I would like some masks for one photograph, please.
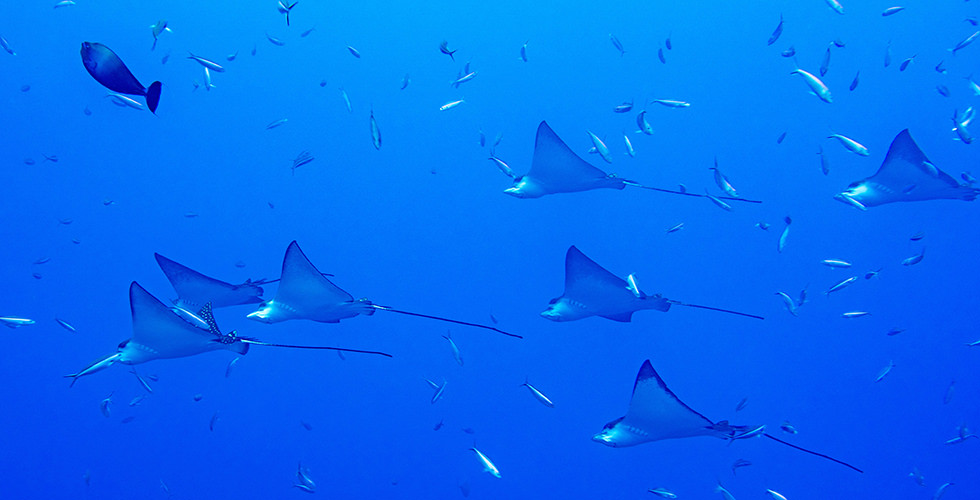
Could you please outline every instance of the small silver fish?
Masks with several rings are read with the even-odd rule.
[[[634,105],[633,100],[629,101],[626,101],[614,107],[613,110],[614,113],[626,113],[632,110]]]
[[[677,495],[670,491],[665,488],[656,488],[652,489],[649,489],[648,492],[652,493],[660,497],[668,499],[676,499]]]
[[[772,498],[775,500],[787,500],[787,498],[783,495],[771,489],[767,489],[766,491],[770,496]],[[828,0],[828,2],[832,2],[836,3],[836,0]],[[839,13],[843,13],[842,11]]]
[[[212,433],[213,432],[217,422],[220,419],[218,410],[217,412],[216,410],[209,421],[209,429]]]
[[[9,54],[15,56],[17,55],[15,51],[10,47],[9,43],[4,37],[0,36],[0,47]]]
[[[351,102],[349,96],[346,91],[342,86],[340,89],[341,95],[344,101],[346,109],[347,109],[348,113],[352,113],[352,107]]]
[[[657,103],[667,107],[676,108],[686,108],[692,106],[688,102],[676,100],[659,99],[655,99],[650,101],[652,103]]]
[[[924,486],[925,485],[924,481],[924,477],[917,467],[913,467],[913,470],[907,476],[911,478],[920,486]]]
[[[452,101],[445,104],[439,107],[439,111],[443,111],[451,109],[456,107],[466,102],[464,101],[466,100],[461,99],[460,100]]]
[[[777,249],[778,253],[782,253],[786,246],[788,242],[788,236],[792,220],[790,216],[784,217],[785,226],[779,238],[777,245]]]
[[[447,335],[443,336],[447,341],[449,343],[454,359],[459,366],[463,366],[464,363],[459,349],[457,345],[451,337],[451,334],[447,332]]]
[[[833,292],[838,291],[857,281],[857,276],[852,276],[841,281],[835,284],[826,291],[824,295],[828,295]]]
[[[520,59],[524,62],[526,63],[528,61],[527,56],[527,47],[529,40],[524,42],[520,49]]]
[[[403,78],[400,85],[400,90],[404,90],[410,84],[411,78],[410,80],[410,75],[406,73]]]
[[[854,311],[852,312],[846,312],[842,314],[843,319],[844,318],[856,318],[870,315],[871,313],[870,312],[862,311]]]
[[[780,425],[780,429],[789,434],[794,434],[792,435],[798,434],[798,432],[792,424],[788,421],[783,421]]]
[[[484,471],[490,474],[496,478],[501,478],[501,475],[498,469],[487,456],[480,451],[474,447],[469,449],[474,452],[482,465],[484,469]]]
[[[705,196],[713,203],[720,208],[727,211],[731,211],[732,209],[731,205],[705,191]]]
[[[793,316],[797,316],[797,306],[793,299],[783,292],[775,292],[783,301],[786,308]]]
[[[152,389],[149,385],[138,373],[134,368],[130,373],[133,373],[136,377],[141,386],[149,393],[153,393]]]
[[[980,31],[977,31],[967,37],[956,44],[956,46],[951,49],[947,49],[955,55],[957,51],[961,50],[969,45],[980,35]]]
[[[955,483],[948,482],[941,485],[932,496],[932,500],[940,500],[943,495],[948,487]]]
[[[832,95],[829,89],[819,78],[808,72],[798,68],[791,72],[791,74],[799,74],[811,90],[813,94],[823,101],[829,103],[833,103]]]
[[[32,325],[36,323],[35,320],[25,318],[11,317],[0,317],[0,323],[1,323],[10,328],[16,328],[29,325]]]
[[[133,407],[137,406],[142,403],[142,401],[147,397],[144,395],[139,395],[135,397],[127,404],[131,407]]]
[[[882,17],[887,17],[895,14],[905,9],[904,7],[898,6],[893,6],[895,7],[890,7],[885,9],[881,14]]]
[[[220,65],[211,61],[197,56],[190,52],[188,58],[194,60],[203,66],[209,69],[209,70],[221,73],[225,72],[225,69]]]
[[[725,175],[719,170],[718,166],[717,157],[714,160],[714,167],[710,167],[709,170],[712,170],[714,174],[714,180],[717,186],[729,196],[732,197],[738,197],[738,194]]]
[[[518,176],[506,163],[491,153],[489,160],[493,161],[498,168],[502,172],[509,177],[516,180]]]
[[[635,157],[635,151],[631,142],[626,134],[623,135],[624,138],[626,149],[627,154],[631,157]]]
[[[72,325],[66,321],[61,319],[56,318],[56,322],[65,329],[72,333],[76,332],[76,328]]]
[[[784,20],[782,14],[780,14],[780,18],[779,22],[769,38],[767,42],[767,46],[771,46],[773,44],[778,40],[781,35],[783,30]]]
[[[546,396],[528,382],[527,377],[524,383],[520,385],[526,387],[533,396],[541,403],[547,407],[554,408],[554,403]]]
[[[863,156],[869,156],[868,148],[854,140],[845,136],[838,134],[830,134],[827,138],[837,138],[843,146],[848,150],[856,154]]]
[[[666,230],[666,233],[672,233],[678,231],[684,227],[684,224],[685,223],[681,222],[671,227]]]
[[[849,268],[853,265],[846,261],[835,259],[826,259],[821,261],[821,263],[829,267],[834,268]]]
[[[744,396],[737,404],[735,408],[736,413],[740,411],[745,408],[748,402],[748,398]]]
[[[352,55],[356,58],[360,59],[361,55],[358,50],[353,47],[349,45],[346,47],[351,54]]]

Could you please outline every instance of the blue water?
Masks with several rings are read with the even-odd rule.
[[[53,10],[51,1],[0,4],[0,32],[17,55],[0,52],[0,106],[4,115],[0,315],[33,318],[37,324],[1,332],[0,495],[4,498],[167,498],[164,482],[174,498],[286,498],[306,495],[294,487],[297,461],[308,467],[321,495],[333,498],[463,498],[599,498],[652,498],[649,488],[666,487],[682,498],[722,498],[712,491],[719,480],[738,498],[765,498],[768,487],[790,498],[928,498],[947,481],[946,500],[980,498],[980,438],[945,446],[961,424],[980,429],[980,381],[976,379],[978,324],[976,204],[957,201],[898,203],[859,211],[831,198],[853,181],[874,174],[895,134],[907,127],[931,161],[954,177],[978,166],[975,147],[952,139],[950,115],[978,102],[964,78],[980,69],[980,44],[950,54],[947,50],[978,29],[963,20],[980,14],[978,2],[908,0],[902,13],[882,18],[884,3],[849,1],[839,16],[823,2],[481,2],[298,2],[288,28],[272,2],[79,2]],[[152,258],[155,251],[225,282],[278,277],[284,249],[296,239],[316,266],[353,295],[407,310],[497,325],[525,339],[382,312],[332,325],[297,320],[268,326],[244,319],[249,306],[217,310],[222,328],[274,342],[383,350],[390,358],[254,347],[224,376],[234,354],[221,352],[136,366],[144,376],[157,375],[150,395],[121,364],[69,384],[63,376],[112,351],[132,334],[127,289],[134,280],[165,302],[176,296]],[[520,174],[529,169],[536,127],[542,119],[593,165],[648,185],[717,191],[708,168],[715,157],[740,194],[763,204],[734,203],[730,214],[703,200],[629,188],[519,199],[501,193],[511,183],[487,159],[478,134],[503,138],[494,151]],[[615,450],[590,441],[605,423],[625,414],[636,371],[647,358],[682,401],[712,419],[767,426],[777,436],[857,465],[864,475],[763,439],[734,442],[692,437]],[[564,253],[571,244],[620,277],[634,272],[647,293],[767,316],[765,321],[685,308],[638,312],[629,324],[593,318],[567,323],[551,323],[538,315],[563,289]],[[145,86],[157,79],[165,85],[157,114],[114,106],[80,63],[81,41],[100,41],[116,51]],[[827,46],[837,38],[826,81],[834,104],[816,99],[780,52],[794,45],[800,66],[815,74]],[[225,65],[205,92],[201,65],[185,58],[187,50]],[[825,297],[823,291],[841,279],[881,268],[881,275]],[[793,318],[773,292],[796,295],[807,287],[810,299]],[[602,137],[614,153],[612,166],[591,154],[587,129]],[[846,134],[871,149],[867,159],[844,150],[829,134]],[[475,445],[500,467],[501,480],[486,474],[469,448]],[[456,90],[448,85],[468,60],[479,75]],[[520,386],[526,377],[556,403],[547,409]],[[448,381],[445,397],[433,405],[425,378]],[[383,137],[380,151],[373,148],[367,119],[372,108]],[[149,27],[160,18],[170,25],[153,52]],[[775,251],[785,215],[794,219],[784,252]],[[690,101],[684,110],[644,104],[654,98]],[[830,258],[850,260],[854,268],[833,271],[818,262]],[[450,330],[465,364],[458,367],[443,337]],[[642,108],[656,133],[633,134]],[[292,159],[306,149],[317,159],[291,172]],[[765,44],[782,13],[785,32],[772,47]],[[638,106],[629,114],[614,114],[612,107],[631,98]],[[927,254],[917,266],[900,265],[925,246]],[[674,44],[662,65],[656,55],[669,36]],[[831,173],[821,175],[818,145],[826,152]],[[753,462],[733,476],[729,465],[739,457]],[[625,156],[622,133],[630,135],[637,157]],[[800,430],[794,437],[776,430],[784,419]],[[443,39],[456,51],[455,62],[437,49]],[[98,404],[112,394],[111,415],[104,417]],[[906,476],[915,467],[925,476],[925,487]],[[842,319],[842,312],[870,311],[868,318]],[[881,382],[873,379],[891,360],[896,366]],[[354,111],[348,114],[339,89],[348,91]],[[609,41],[610,32],[623,42],[622,57]],[[459,98],[466,103],[445,112],[438,107]],[[892,65],[882,64],[890,42]],[[846,90],[858,70],[861,84]],[[55,317],[78,328],[70,334]],[[526,40],[528,62],[518,59]],[[948,74],[932,69],[942,59]]]

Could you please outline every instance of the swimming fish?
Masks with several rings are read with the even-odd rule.
[[[732,463],[731,469],[734,476],[737,469],[743,467],[750,466],[753,464],[749,461],[744,459],[737,459]]]
[[[662,64],[666,64],[666,62],[664,54],[663,49],[658,49],[658,58]]]
[[[856,318],[866,316],[871,314],[870,312],[862,311],[855,311],[853,312],[846,312],[842,314],[843,319],[844,318]]]
[[[691,104],[685,101],[662,99],[654,99],[649,102],[653,103],[657,103],[667,107],[676,108],[686,108],[691,106]]]
[[[791,72],[791,74],[799,74],[811,90],[813,94],[826,103],[832,103],[833,101],[831,93],[828,87],[817,77],[810,73],[799,68],[798,68]]]
[[[634,104],[632,100],[626,101],[618,105],[613,108],[613,112],[618,113],[625,113],[631,111],[633,108]]]
[[[494,162],[494,163],[498,168],[499,170],[512,179],[516,179],[518,176],[506,163],[491,153],[491,155],[488,159]]]
[[[167,22],[165,19],[161,19],[155,24],[150,26],[154,41],[151,47],[151,51],[155,49],[159,36],[163,33],[173,31],[167,26]]]
[[[546,396],[533,386],[528,383],[527,377],[524,383],[520,386],[526,387],[535,399],[536,399],[542,404],[550,408],[554,408],[554,403]]]
[[[521,46],[520,51],[520,58],[525,64],[528,60],[527,55],[527,47],[528,41],[525,41],[523,45]]]
[[[781,234],[778,241],[777,248],[778,253],[782,253],[786,246],[788,241],[788,236],[790,227],[792,223],[791,217],[787,216],[784,219],[785,225],[784,229]]]
[[[776,296],[778,294],[783,301],[786,308],[793,316],[797,316],[797,306],[793,299],[783,292],[776,292]]]
[[[885,378],[895,366],[894,362],[890,360],[887,366],[881,370],[874,380],[875,383],[879,382]]]
[[[456,107],[465,102],[465,100],[461,99],[460,100],[452,101],[445,104],[439,107],[439,111],[443,111],[451,109]]]
[[[825,0],[828,6],[832,8],[836,13],[843,15],[844,13],[844,8],[838,0]]]
[[[611,42],[616,49],[616,50],[620,52],[621,56],[625,55],[625,50],[622,44],[618,38],[614,35],[610,33],[609,36]]]
[[[942,199],[955,199],[973,201],[980,193],[980,189],[961,184],[930,162],[912,138],[909,132],[906,128],[895,137],[881,166],[873,176],[851,183],[846,190],[834,196],[840,201],[852,204],[858,203],[859,208],[871,207],[899,201],[920,201]],[[911,191],[908,186],[916,186]]]
[[[280,13],[285,15],[286,22],[288,27],[290,24],[289,16],[291,9],[295,7],[298,2],[298,0],[290,4],[281,0],[277,3],[277,9]]]
[[[360,59],[361,55],[359,51],[355,48],[353,46],[347,45],[346,47],[350,54],[354,56],[355,58]]]
[[[400,85],[400,90],[404,90],[409,84],[411,80],[410,75],[406,73],[403,78]]]
[[[835,284],[826,291],[825,295],[829,296],[829,294],[833,292],[838,291],[857,281],[857,276],[852,276],[841,281]]]
[[[849,91],[854,91],[857,87],[859,83],[860,74],[859,70],[855,75],[849,87]]]
[[[637,117],[636,120],[638,127],[638,131],[643,133],[647,135],[653,135],[653,131],[652,127],[646,119],[646,111],[641,111]]]
[[[381,139],[381,134],[376,120],[373,114],[373,108],[370,112],[370,128],[372,140],[372,143],[376,150],[380,150],[382,142]]]
[[[714,204],[720,208],[727,211],[731,211],[732,209],[731,205],[707,192],[707,189],[705,192],[705,197],[707,198]]]
[[[587,131],[588,134],[596,151],[604,161],[608,163],[612,163],[611,155],[608,148],[600,138],[590,131]]]
[[[784,20],[782,14],[780,14],[780,18],[779,22],[769,38],[766,45],[770,46],[778,40],[781,35],[783,30]]]
[[[342,86],[340,89],[341,95],[344,101],[346,109],[347,109],[348,113],[352,113],[352,107],[350,99],[346,91]]]
[[[825,76],[828,71],[831,57],[831,50],[829,46],[828,46],[825,52],[824,58],[822,60],[821,64],[819,68],[819,73],[821,77]]]
[[[35,324],[35,320],[25,318],[11,317],[0,317],[0,323],[10,328],[16,328],[24,326],[31,325]]]
[[[447,331],[447,335],[443,336],[449,344],[455,361],[456,361],[459,366],[463,366],[463,360],[459,349],[457,345],[451,337],[451,335]]]
[[[9,44],[9,43],[4,37],[0,36],[0,47],[9,54],[15,56],[17,55],[15,51],[13,50]]]
[[[852,266],[852,264],[846,261],[835,259],[826,259],[821,261],[821,263],[829,267],[834,268],[848,268]]]
[[[61,319],[56,318],[56,322],[65,329],[72,333],[76,332],[76,328],[72,325],[66,321]]]
[[[684,227],[684,223],[682,222],[671,227],[666,230],[666,233],[672,233],[678,231]]]
[[[107,368],[116,362],[120,358],[121,354],[117,352],[104,356],[76,373],[63,376],[66,378],[71,378],[73,379],[69,387],[72,387],[78,378],[98,372]]]
[[[498,469],[488,457],[480,451],[474,447],[469,449],[474,452],[482,465],[484,469],[484,471],[496,478],[501,478],[501,475]]]
[[[907,258],[902,261],[902,265],[907,266],[915,265],[923,260],[924,256],[924,247],[919,254]]]
[[[625,145],[627,154],[631,157],[635,157],[635,151],[631,142],[628,137],[624,132],[623,138],[624,136]]]
[[[980,35],[980,31],[977,31],[967,37],[956,44],[952,49],[947,49],[955,56],[956,52],[968,46]]]
[[[648,492],[652,493],[662,498],[671,499],[675,499],[679,497],[676,494],[665,488],[655,488],[653,489],[649,489]]]
[[[222,73],[226,70],[220,65],[211,61],[197,56],[190,52],[187,59],[191,59],[197,62],[211,71]]]
[[[887,17],[895,14],[905,9],[904,7],[898,6],[894,6],[892,7],[886,8],[881,14],[882,17]]]
[[[709,167],[709,170],[712,170],[714,175],[714,181],[719,188],[731,197],[738,197],[738,194],[725,175],[719,170],[718,165],[717,158],[714,158],[714,167]]]
[[[863,156],[868,156],[869,152],[867,148],[851,138],[838,134],[832,134],[826,138],[836,138],[848,150],[856,154]]]
[[[83,64],[90,75],[99,83],[110,90],[124,94],[144,96],[148,107],[154,114],[158,105],[162,86],[159,81],[155,81],[148,87],[143,86],[114,52],[103,44],[95,42],[83,42],[81,46],[81,56]]]
[[[454,56],[453,54],[459,49],[450,51],[448,48],[448,42],[444,40],[441,43],[439,48],[441,53],[445,54],[450,56],[453,61],[454,61]]]

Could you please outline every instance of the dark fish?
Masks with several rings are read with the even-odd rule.
[[[783,132],[778,136],[776,140],[777,144],[781,144],[785,138],[786,136],[786,132]]]
[[[672,50],[672,44],[671,37],[669,34],[665,41],[665,46],[668,50]]]
[[[890,42],[889,44],[886,48],[886,50],[884,60],[884,67],[886,67],[890,66],[891,62],[891,53]]]
[[[919,231],[911,236],[910,239],[912,241],[919,241],[921,240],[925,237],[925,233],[923,231]]]
[[[894,6],[896,7],[891,7],[884,10],[881,15],[884,17],[890,16],[895,14],[905,9],[903,8],[905,7],[898,6]]]
[[[904,60],[901,64],[899,70],[900,68],[900,71],[904,72],[912,61],[913,61],[915,56],[913,56],[909,58]]]
[[[304,429],[305,429],[308,431],[312,431],[312,425],[304,421],[302,421],[300,422]]]
[[[821,64],[819,68],[820,75],[823,76],[828,72],[829,68],[831,53],[829,46],[826,50],[824,57]]]
[[[448,42],[444,40],[440,45],[440,52],[442,53],[450,56],[452,61],[455,61],[454,56],[453,54],[459,49],[450,51],[448,48]]]
[[[147,88],[140,83],[116,54],[103,44],[95,42],[83,42],[80,51],[83,63],[90,75],[103,86],[113,91],[124,94],[144,96],[148,107],[151,112],[155,112],[160,98],[161,86],[160,81],[155,81]]]
[[[661,63],[665,64],[666,63],[663,51],[663,49],[658,49],[658,57],[661,62]]]
[[[443,426],[444,424],[442,420],[439,421],[433,428],[434,431],[436,431],[440,430]]]
[[[738,459],[732,464],[731,469],[734,476],[736,473],[737,468],[748,466],[750,466],[753,464],[749,461],[744,459]]]
[[[735,409],[736,412],[740,411],[747,405],[748,399],[747,397],[743,398],[742,398],[736,406]]]
[[[856,89],[859,83],[859,77],[860,73],[859,70],[856,74],[849,87],[849,90],[852,91]]]
[[[780,16],[780,20],[777,26],[771,35],[768,40],[767,45],[770,46],[776,42],[781,35],[783,30],[783,24],[784,22],[782,14]]]
[[[833,45],[839,48],[843,48],[845,47],[845,43],[841,40],[839,38],[832,41]]]
[[[796,53],[795,48],[792,46],[787,49],[781,52],[781,56],[784,57],[788,57],[786,58],[793,57]]]
[[[946,74],[947,72],[946,68],[944,66],[944,62],[942,59],[935,67],[935,71],[936,71],[942,74]]]
[[[936,88],[938,93],[945,97],[950,97],[950,92],[948,88],[946,86],[942,85],[938,85]]]

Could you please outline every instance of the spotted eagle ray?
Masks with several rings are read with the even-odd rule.
[[[296,241],[292,241],[287,248],[283,261],[281,276],[275,298],[261,303],[257,310],[247,315],[247,318],[266,323],[274,323],[296,319],[303,319],[326,323],[338,323],[342,320],[360,315],[371,315],[377,310],[392,312],[490,330],[509,336],[519,338],[523,337],[489,326],[418,313],[399,310],[386,306],[375,304],[366,299],[355,299],[348,293],[334,284],[312,264],[300,248]]]
[[[622,189],[627,185],[666,193],[705,198],[709,195],[671,190],[647,186],[609,174],[593,166],[574,153],[557,135],[546,122],[542,120],[537,130],[531,168],[525,175],[514,177],[514,185],[503,192],[519,198],[536,198],[550,194],[578,192],[604,188]],[[719,199],[757,203],[761,201],[719,195]]]
[[[613,274],[586,256],[574,246],[570,246],[566,254],[565,267],[565,289],[563,295],[550,301],[547,309],[540,314],[544,317],[554,321],[571,321],[593,316],[598,316],[620,322],[630,322],[633,313],[640,310],[651,309],[667,313],[672,305],[700,308],[744,316],[762,320],[761,316],[712,307],[685,303],[665,298],[659,294],[648,295],[639,290],[631,274],[629,278],[629,283]]]
[[[873,176],[851,183],[846,190],[836,195],[835,199],[852,205],[862,210],[887,203],[906,201],[920,201],[942,199],[954,199],[973,201],[980,194],[980,190],[960,183],[931,163],[915,142],[906,128],[898,134],[892,142],[885,158],[879,169]]]
[[[163,256],[155,252],[155,259],[179,296],[174,302],[176,306],[189,311],[199,311],[206,303],[211,303],[212,307],[217,308],[239,305],[261,303],[263,290],[259,285],[267,283],[267,281],[254,282],[250,279],[239,285],[235,285],[209,277]]]
[[[843,461],[798,446],[775,437],[765,432],[765,426],[754,427],[733,425],[726,420],[713,422],[685,404],[670,390],[647,359],[642,365],[636,378],[630,403],[626,415],[605,425],[602,431],[593,436],[593,440],[611,447],[627,447],[660,440],[704,436],[713,436],[731,441],[760,435],[795,449],[830,460],[859,472],[863,471]]]
[[[65,376],[73,378],[72,385],[79,377],[100,371],[116,363],[135,365],[159,359],[180,358],[217,350],[227,350],[243,355],[247,353],[250,345],[306,349],[320,349],[383,355],[389,357],[387,353],[321,346],[304,346],[266,343],[253,338],[238,336],[235,331],[225,334],[221,333],[214,321],[211,304],[206,304],[198,314],[187,319],[188,315],[179,315],[150,294],[137,283],[132,281],[130,288],[130,299],[133,329],[133,337],[118,344],[117,352],[100,359],[77,373]]]

